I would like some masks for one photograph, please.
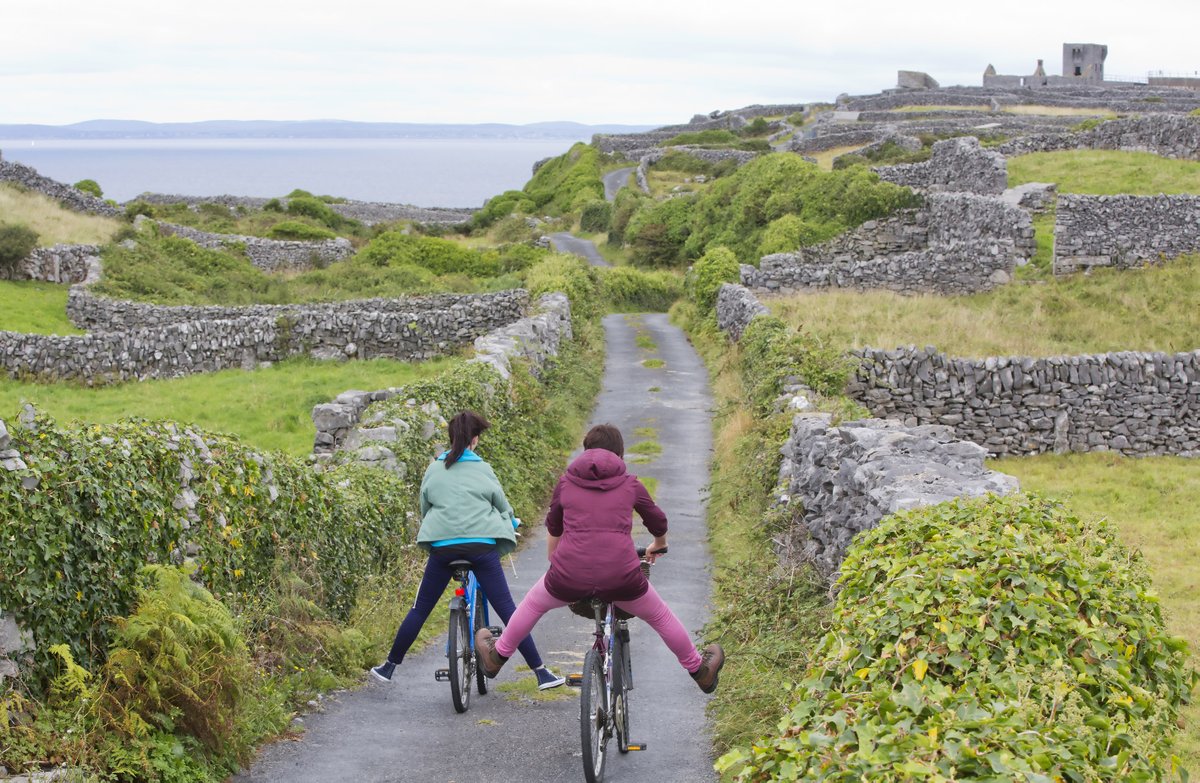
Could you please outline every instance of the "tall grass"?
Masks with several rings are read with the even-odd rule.
[[[1065,500],[1081,516],[1105,516],[1117,526],[1124,544],[1141,552],[1149,565],[1155,590],[1160,596],[1169,632],[1187,639],[1193,650],[1192,665],[1200,664],[1200,573],[1200,460],[1170,457],[1136,459],[1108,453],[1012,458],[994,461],[991,467],[1019,478],[1023,488]],[[1184,711],[1184,725],[1177,739],[1177,749],[1191,773],[1200,772],[1200,704],[1193,704]]]
[[[905,345],[934,346],[950,355],[968,357],[1020,355],[1041,356],[1133,350],[1177,352],[1200,348],[1200,256],[1189,256],[1164,265],[1137,270],[1098,270],[1090,275],[1056,279],[1033,285],[1012,284],[991,292],[962,297],[902,296],[888,292],[836,291],[795,295],[765,300],[773,312],[792,325],[819,336],[827,345],[848,348],[868,346],[887,349]]]
[[[231,434],[260,449],[282,451],[299,456],[311,452],[315,432],[311,419],[311,408],[349,389],[371,390],[398,386],[445,371],[457,359],[444,359],[414,364],[382,359],[329,364],[308,359],[293,359],[256,371],[231,370],[176,379],[153,380],[96,388],[67,384],[42,385],[0,378],[0,418],[13,422],[23,402],[30,402],[62,423],[75,420],[85,423],[108,423],[124,418],[166,419],[195,424],[207,430]]]
[[[76,329],[66,316],[67,286],[35,281],[0,281],[0,331],[10,331],[23,333],[57,335],[81,334],[81,330]]]
[[[1032,182],[1057,182],[1059,192],[1095,195],[1115,195],[1200,194],[1200,162],[1165,158],[1146,152],[1099,150],[1069,150],[1065,151],[1032,153],[1008,159],[1009,187]]]
[[[0,222],[4,223],[25,225],[39,234],[38,246],[47,247],[57,244],[102,244],[108,242],[124,223],[119,220],[74,212],[63,208],[55,201],[39,193],[23,191],[10,185],[0,183]]]

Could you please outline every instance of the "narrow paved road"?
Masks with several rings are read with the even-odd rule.
[[[433,670],[445,666],[444,641],[406,659],[391,685],[375,683],[329,700],[326,712],[306,717],[307,730],[300,740],[279,742],[265,749],[251,769],[232,778],[235,783],[333,783],[337,781],[440,783],[471,783],[488,780],[555,783],[582,779],[577,693],[566,687],[547,692],[555,701],[531,699],[530,673],[518,671],[519,657],[509,663],[486,696],[473,695],[468,713],[454,713],[447,684],[433,681]],[[651,491],[670,518],[670,553],[658,562],[651,579],[688,629],[699,629],[707,619],[710,578],[705,532],[705,491],[711,447],[710,399],[705,368],[682,333],[661,314],[607,316],[604,321],[608,349],[602,388],[592,423],[609,422],[623,429],[632,472],[649,479]],[[649,744],[648,750],[623,756],[613,751],[605,780],[613,782],[691,783],[715,780],[704,716],[705,697],[650,628],[636,620],[631,627],[635,689],[631,695],[632,736]],[[535,630],[535,638],[550,666],[563,673],[577,671],[591,641],[590,624],[563,609],[547,615]],[[545,570],[544,532],[533,509],[517,509],[531,523],[527,543],[509,573],[511,588],[519,598]],[[634,463],[637,444],[652,441],[662,446],[649,462]],[[440,609],[429,620],[444,626],[448,615]],[[649,535],[638,526],[638,541],[649,542]],[[660,359],[663,365],[646,367],[647,359]]]
[[[602,176],[602,179],[604,184],[606,200],[610,201],[614,200],[618,191],[623,187],[629,184],[629,179],[636,167],[627,167],[614,170]]]
[[[600,254],[594,244],[589,240],[578,238],[567,232],[562,232],[549,235],[554,251],[581,256],[594,266],[606,267],[611,266]]]

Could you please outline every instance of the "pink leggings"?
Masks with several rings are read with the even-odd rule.
[[[614,601],[616,606],[645,621],[657,632],[682,665],[691,674],[700,668],[702,660],[686,629],[657,593],[652,585],[648,585],[647,593],[634,601]],[[526,638],[543,615],[552,609],[567,606],[570,602],[557,599],[544,587],[544,575],[530,589],[518,605],[495,646],[498,653],[506,658],[513,656],[519,642]]]

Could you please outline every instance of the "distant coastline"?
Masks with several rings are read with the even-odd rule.
[[[587,124],[566,121],[540,122],[519,125],[499,123],[458,124],[448,123],[391,123],[332,120],[280,121],[244,121],[222,120],[181,123],[159,123],[125,120],[92,120],[68,125],[22,124],[0,124],[0,149],[5,140],[189,139],[521,139],[525,140],[588,139],[594,133],[624,133],[639,132],[658,127],[653,125]]]

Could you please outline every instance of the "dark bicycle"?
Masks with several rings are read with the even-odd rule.
[[[479,694],[484,695],[488,691],[487,680],[478,662],[475,649],[475,632],[484,627],[489,627],[488,607],[484,591],[472,570],[472,563],[467,560],[455,560],[448,564],[453,570],[453,578],[459,583],[450,602],[449,625],[447,645],[448,668],[435,670],[435,679],[439,681],[449,681],[453,705],[456,712],[465,713],[469,707],[472,679]],[[494,634],[499,635],[499,628],[491,628]]]
[[[570,675],[568,685],[581,687],[580,710],[581,743],[585,778],[588,783],[599,783],[603,780],[608,744],[615,735],[620,753],[645,750],[647,743],[633,742],[630,738],[629,692],[633,687],[628,620],[633,616],[616,608],[613,603],[591,598],[571,604],[571,611],[595,621],[595,640],[586,655],[582,673]],[[638,547],[637,552],[642,561],[642,568],[648,577],[651,563],[646,558],[646,548]],[[667,547],[654,551],[655,556],[665,554]]]

